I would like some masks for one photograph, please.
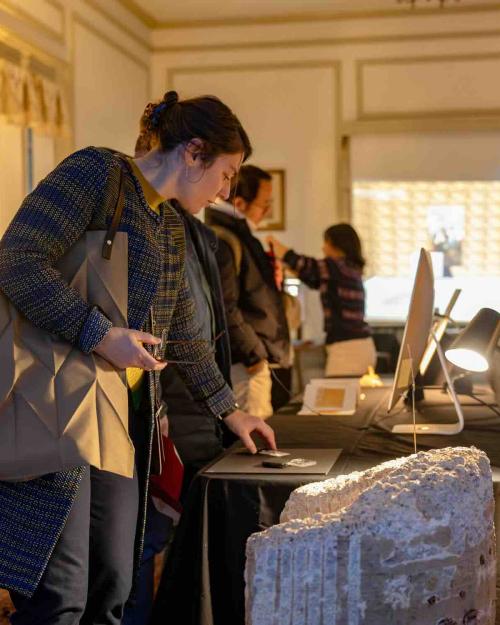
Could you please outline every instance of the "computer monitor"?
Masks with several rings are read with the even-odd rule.
[[[392,433],[411,434],[440,434],[445,435],[456,434],[462,430],[464,423],[462,411],[454,390],[442,349],[433,327],[434,299],[434,280],[430,253],[422,248],[420,254],[411,297],[406,324],[401,345],[392,389],[389,401],[388,409],[389,413],[398,402],[414,385],[415,378],[418,372],[425,354],[428,353],[430,338],[434,342],[447,384],[447,390],[454,404],[459,422],[438,424],[424,423],[397,424],[392,429]]]
[[[422,248],[420,252],[404,333],[400,349],[388,410],[391,411],[402,396],[408,392],[419,369],[422,358],[426,350],[433,321],[434,303],[434,281],[431,257],[429,252]]]

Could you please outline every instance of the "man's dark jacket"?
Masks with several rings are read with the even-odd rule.
[[[195,401],[180,377],[175,365],[169,365],[162,371],[161,378],[163,396],[168,408],[169,434],[177,449],[186,469],[186,487],[192,474],[222,451],[221,430],[217,421],[210,415]],[[212,307],[214,314],[215,336],[222,334],[216,343],[216,362],[226,381],[230,384],[231,354],[219,272],[215,255],[218,242],[213,232],[199,220],[182,210],[177,204],[173,204],[179,214],[183,218],[186,234],[192,241],[212,294]]]
[[[220,238],[217,253],[217,258],[222,284],[224,300],[230,336],[232,362],[250,366],[264,359],[285,368],[290,365],[290,338],[281,295],[276,286],[273,266],[261,243],[252,233],[245,219],[234,217],[216,209],[206,209],[205,220],[207,224],[224,228],[236,236],[241,243],[241,262],[238,275],[233,250],[227,242]]]

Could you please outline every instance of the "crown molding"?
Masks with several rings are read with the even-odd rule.
[[[107,20],[119,29],[141,46],[148,50],[150,53],[152,50],[152,46],[148,40],[139,35],[128,26],[118,19],[110,12],[103,8],[103,6],[94,0],[83,0],[86,4],[99,13]],[[122,4],[121,0],[118,1]]]
[[[149,13],[145,11],[132,0],[117,0],[123,7],[137,18],[141,22],[146,26],[152,29],[159,28],[159,22]]]
[[[397,9],[366,10],[352,11],[339,11],[322,14],[306,12],[300,14],[263,17],[248,17],[219,19],[158,21],[138,7],[133,0],[118,0],[130,10],[149,27],[161,30],[189,28],[203,28],[233,26],[266,25],[274,25],[307,22],[346,21],[363,19],[392,18],[408,18],[450,15],[500,11],[500,3],[490,4],[483,3],[474,5],[460,6],[429,7],[403,6]]]
[[[288,15],[261,17],[249,17],[220,19],[159,21],[151,14],[143,9],[133,0],[116,0],[143,24],[151,29],[159,30],[218,27],[231,26],[272,25],[288,24],[304,22],[345,21],[362,19],[424,17],[443,15],[445,13],[449,15],[500,11],[500,1],[493,4],[482,3],[474,5],[433,7],[402,6],[396,9],[367,10],[351,11],[339,11],[322,14],[314,14],[310,12],[306,12],[292,16]]]
[[[47,65],[56,69],[60,72],[67,72],[70,68],[69,62],[60,57],[45,50],[27,41],[6,28],[0,27],[0,43],[4,44],[8,47],[19,52],[23,56],[28,57],[32,57]]]
[[[212,43],[156,46],[151,49],[156,53],[177,53],[186,52],[209,51],[241,50],[248,49],[299,48],[309,47],[363,45],[386,43],[444,40],[467,39],[480,39],[500,37],[500,29],[492,30],[420,33],[379,35],[364,35],[345,37],[309,39],[279,40],[244,42]]]
[[[64,32],[58,32],[50,27],[44,22],[35,17],[27,11],[13,4],[8,0],[0,0],[0,9],[8,13],[18,19],[25,21],[34,26],[37,30],[56,42],[64,45],[65,41]],[[48,0],[48,3],[60,13],[64,29],[64,8],[55,0]]]

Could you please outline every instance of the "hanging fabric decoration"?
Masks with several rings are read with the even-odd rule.
[[[0,59],[0,117],[9,123],[31,127],[44,134],[51,136],[67,136],[69,132],[69,126],[68,109],[63,88],[59,84],[21,66],[4,59]]]

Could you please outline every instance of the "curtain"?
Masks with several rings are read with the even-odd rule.
[[[4,59],[0,59],[0,117],[9,123],[31,127],[40,132],[52,136],[67,136],[69,132],[69,126],[68,109],[63,88],[58,84],[36,73]]]

